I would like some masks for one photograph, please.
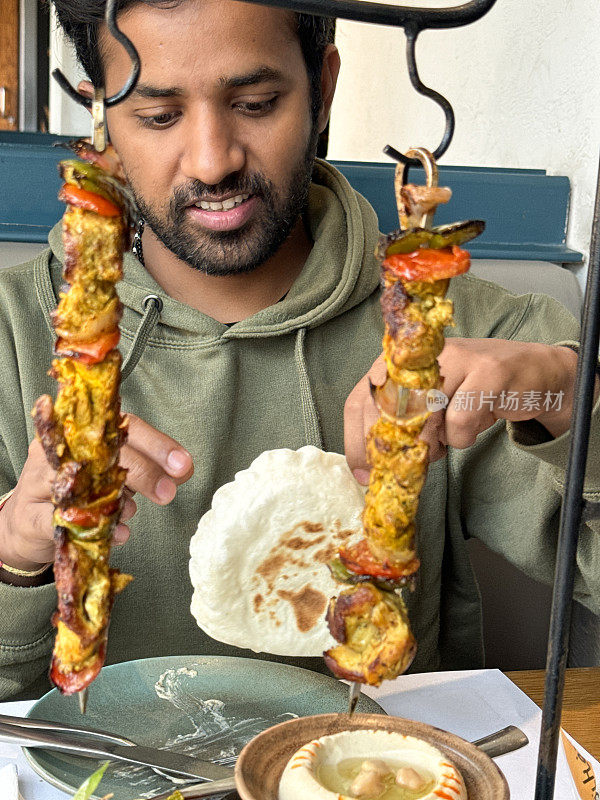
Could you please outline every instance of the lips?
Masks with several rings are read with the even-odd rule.
[[[186,211],[190,218],[207,229],[217,231],[225,231],[234,230],[241,227],[248,222],[256,210],[258,203],[258,196],[243,193],[226,198],[219,201],[213,200],[200,200],[194,205],[188,207]]]

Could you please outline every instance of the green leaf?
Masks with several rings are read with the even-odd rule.
[[[98,770],[91,775],[79,788],[73,798],[73,800],[88,800],[92,795],[98,786],[110,762],[108,761],[102,763]]]

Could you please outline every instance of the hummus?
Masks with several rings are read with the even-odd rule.
[[[467,792],[461,775],[451,762],[435,747],[417,738],[383,730],[352,730],[310,741],[295,753],[286,766],[279,785],[279,800],[354,800],[358,796],[352,793],[352,786],[365,760],[384,762],[390,768],[385,787],[374,794],[361,794],[362,800],[467,800]],[[402,785],[402,775],[416,774],[421,778],[419,789]],[[399,774],[400,785],[394,779]]]

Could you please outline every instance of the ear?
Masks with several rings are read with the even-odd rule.
[[[94,93],[94,89],[93,85],[90,81],[86,80],[81,80],[77,86],[77,90],[82,94],[91,100],[93,100]]]
[[[334,44],[330,44],[325,48],[321,78],[321,88],[322,102],[318,117],[318,129],[319,133],[323,132],[328,122],[340,68],[340,56],[337,48]]]

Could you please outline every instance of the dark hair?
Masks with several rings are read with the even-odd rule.
[[[92,83],[96,86],[103,85],[104,77],[98,42],[98,25],[104,21],[105,0],[50,0],[55,8],[59,22],[67,37],[73,45],[78,59]],[[314,119],[317,115],[321,101],[320,79],[326,45],[334,41],[335,20],[296,12],[297,31],[311,86],[311,108]],[[118,0],[115,8],[118,13],[135,4],[159,5],[165,8],[177,6],[183,0]]]

